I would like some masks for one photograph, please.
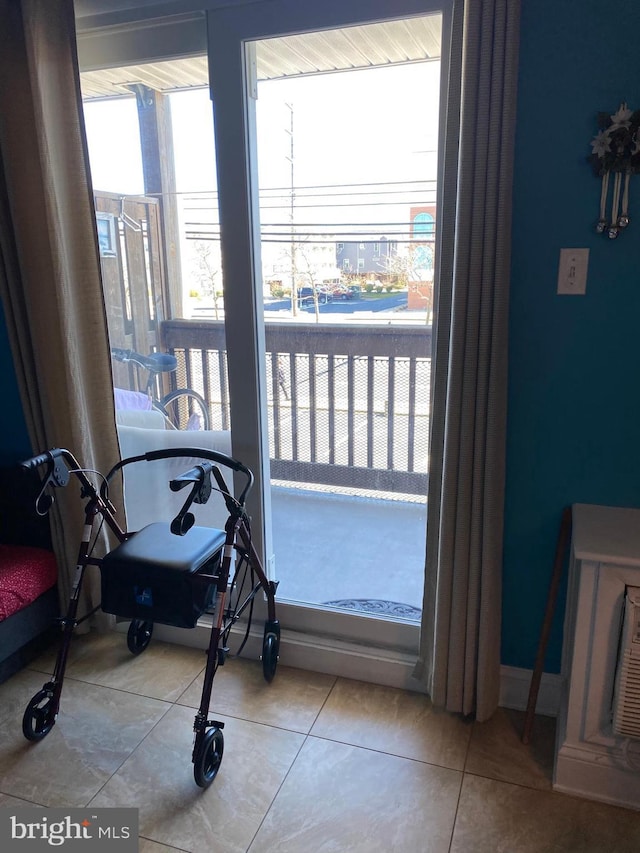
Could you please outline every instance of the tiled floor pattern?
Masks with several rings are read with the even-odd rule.
[[[199,703],[204,652],[154,641],[140,657],[131,657],[122,634],[78,636],[73,643],[58,723],[42,742],[30,745],[22,736],[21,719],[26,704],[50,673],[51,655],[47,655],[0,686],[0,806],[136,806],[140,813],[140,853],[170,853],[175,850],[214,853],[428,853],[563,853],[636,853],[640,848],[640,814],[551,792],[554,720],[538,717],[530,746],[520,743],[521,714],[500,709],[488,723],[478,724],[434,710],[426,697],[397,690],[280,666],[272,685],[264,683],[259,662],[232,659],[215,675],[212,714],[225,722],[225,753],[219,773],[211,787],[203,791],[194,784],[191,760],[193,713]]]

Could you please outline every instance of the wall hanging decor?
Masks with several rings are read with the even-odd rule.
[[[621,103],[617,111],[612,115],[602,112],[597,115],[598,132],[591,143],[592,153],[588,158],[596,175],[602,180],[599,218],[596,224],[597,233],[607,234],[610,239],[614,239],[629,226],[629,187],[631,175],[640,173],[640,110],[630,110],[625,103]],[[611,198],[610,215],[606,214],[610,194]]]

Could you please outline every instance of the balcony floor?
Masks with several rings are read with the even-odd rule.
[[[286,486],[273,486],[271,491],[275,561],[275,578],[279,581],[278,598],[315,604],[351,600],[371,602],[350,608],[376,612],[378,602],[392,602],[405,607],[378,611],[390,615],[394,614],[419,621],[422,604],[426,529],[426,505],[421,503],[386,500],[312,491]]]

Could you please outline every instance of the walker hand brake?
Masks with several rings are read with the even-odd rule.
[[[179,491],[190,483],[194,484],[189,496],[179,513],[173,520],[170,527],[172,534],[184,536],[196,521],[194,515],[188,511],[192,503],[206,504],[212,492],[211,479],[212,463],[204,462],[171,480],[169,485],[172,491]]]
[[[53,496],[46,493],[49,486],[58,487],[63,487],[67,485],[70,478],[70,473],[65,460],[68,455],[75,462],[70,454],[62,448],[56,448],[20,463],[25,469],[33,469],[47,463],[47,472],[42,481],[41,490],[36,500],[36,511],[38,515],[45,516],[54,502]]]

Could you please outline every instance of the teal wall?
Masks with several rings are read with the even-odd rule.
[[[516,147],[510,331],[510,359],[502,662],[507,665],[533,667],[562,508],[572,502],[640,507],[640,175],[631,180],[630,229],[614,241],[595,234],[593,226],[598,217],[601,185],[586,162],[598,111],[615,112],[622,100],[633,109],[640,109],[640,66],[637,46],[640,33],[640,2],[627,0],[612,5],[596,0],[523,0]],[[560,247],[591,249],[585,297],[556,295]],[[559,672],[564,602],[564,589],[558,605],[545,670]]]
[[[1,392],[0,415],[0,464],[9,464],[31,455],[30,443],[23,414],[5,322],[2,304],[0,301],[0,388]]]

